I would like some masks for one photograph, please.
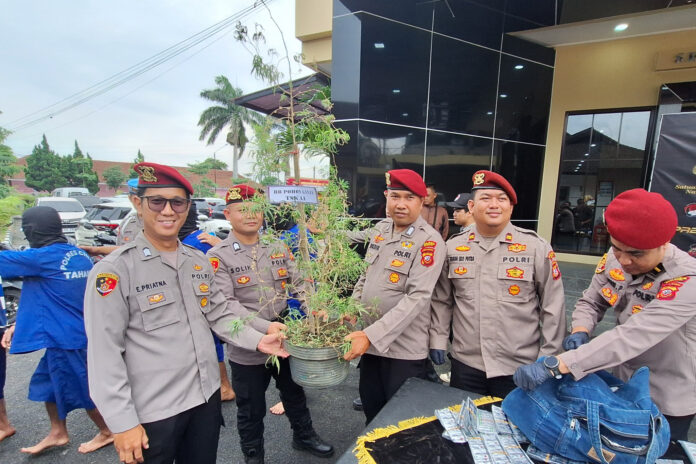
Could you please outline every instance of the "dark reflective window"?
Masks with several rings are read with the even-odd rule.
[[[360,118],[365,119],[424,127],[425,123],[430,47],[430,33],[423,30],[364,14],[359,14],[362,24],[362,36],[360,82]]]
[[[359,116],[360,84],[361,20],[357,15],[348,15],[333,19],[332,57],[332,98],[334,105],[334,114],[339,115],[341,119],[355,118]]]
[[[541,144],[545,144],[553,74],[553,68],[534,63],[511,56],[502,54],[500,65],[500,78],[495,133],[495,138]]]
[[[554,65],[555,53],[554,49],[545,47],[513,36],[506,33],[533,29],[540,26],[530,22],[507,14],[503,28],[505,33],[502,40],[502,51],[549,65]]]
[[[334,16],[362,11],[389,18],[398,21],[430,30],[432,25],[432,13],[434,5],[442,2],[434,2],[418,0],[398,0],[398,2],[378,0],[334,0]]]
[[[494,145],[493,164],[493,171],[503,175],[511,184],[515,190],[518,198],[518,203],[514,208],[512,218],[515,225],[529,229],[536,230],[537,226],[538,206],[545,147],[520,143],[496,141]]]
[[[452,9],[446,8],[445,2],[439,2],[440,8],[436,8],[434,31],[438,33],[454,37],[498,50],[500,49],[501,35],[503,28],[503,12],[474,2],[462,1],[453,2],[447,2]]]
[[[552,242],[554,250],[596,255],[602,255],[609,247],[609,237],[602,219],[605,208],[614,197],[625,190],[642,187],[648,156],[648,141],[652,114],[651,110],[610,112],[567,115],[566,130],[561,158],[559,181]]]
[[[496,87],[498,68],[498,53],[459,41],[436,35],[433,39],[432,70],[428,127],[490,137],[493,135],[493,112],[495,108]]]

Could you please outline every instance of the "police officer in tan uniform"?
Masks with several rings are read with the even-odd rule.
[[[573,313],[572,332],[564,342],[564,348],[570,350],[558,356],[520,368],[515,375],[516,384],[531,390],[553,375],[571,373],[576,380],[602,369],[614,368],[614,374],[626,381],[642,365],[650,368],[650,387],[652,398],[670,423],[672,440],[687,440],[687,433],[696,411],[696,366],[694,359],[696,342],[696,260],[670,243],[677,226],[677,217],[672,205],[659,194],[639,189],[634,189],[619,194],[607,207],[604,217],[611,239],[611,250],[600,260],[590,286],[578,301]],[[606,312],[611,309],[616,313],[617,326],[590,341],[589,337]]]
[[[122,222],[118,229],[116,244],[118,246],[125,244],[133,240],[138,233],[142,230],[143,224],[136,210],[127,216]],[[128,181],[129,191],[128,199],[133,205],[136,197],[137,198],[138,179],[136,178]]]
[[[88,340],[88,366],[90,394],[114,435],[114,442],[121,462],[176,463],[215,463],[222,416],[220,406],[220,374],[210,328],[226,342],[236,346],[287,356],[281,346],[282,334],[264,334],[244,325],[230,310],[225,296],[215,285],[212,265],[201,252],[178,242],[177,234],[186,218],[193,190],[190,183],[172,168],[152,163],[140,163],[134,167],[140,174],[138,195],[135,205],[143,219],[144,230],[131,242],[119,248],[98,263],[90,274],[85,295],[85,324]]]
[[[408,377],[426,378],[428,350],[428,329],[430,322],[430,298],[445,257],[444,243],[438,232],[425,222],[420,213],[427,189],[420,175],[408,169],[398,169],[386,172],[387,186],[386,192],[388,219],[377,224],[370,240],[365,259],[369,267],[355,286],[354,297],[361,301],[370,314],[363,316],[364,330],[350,333],[346,339],[351,341],[351,348],[344,358],[348,360],[361,356],[359,390],[367,422],[371,421]]]
[[[469,229],[450,238],[447,243],[447,259],[433,295],[433,318],[430,341],[435,361],[444,361],[451,321],[453,336],[450,356],[452,363],[450,386],[485,395],[504,397],[515,387],[512,376],[518,366],[534,361],[542,354],[559,353],[566,330],[564,295],[561,274],[552,249],[548,243],[532,231],[513,226],[509,221],[518,197],[505,177],[490,171],[478,171],[473,176],[473,187],[469,207],[476,221]]]
[[[301,281],[296,273],[292,255],[286,244],[278,239],[270,243],[260,241],[259,231],[263,223],[263,211],[253,211],[253,202],[244,200],[252,199],[255,193],[254,189],[246,185],[238,185],[231,188],[226,195],[227,208],[223,211],[233,229],[226,239],[207,252],[214,268],[216,285],[221,288],[235,314],[244,319],[248,319],[251,326],[262,332],[281,330],[287,328],[278,320],[287,307],[287,292]],[[281,358],[279,369],[266,363],[268,357],[262,353],[236,346],[230,346],[228,350],[229,363],[231,367],[233,387],[237,395],[237,422],[241,446],[247,463],[262,463],[264,459],[264,428],[263,419],[266,413],[265,392],[272,376],[275,381],[287,416],[293,430],[293,448],[304,450],[320,457],[330,457],[334,451],[333,447],[323,442],[314,430],[303,388],[293,381],[288,360]]]

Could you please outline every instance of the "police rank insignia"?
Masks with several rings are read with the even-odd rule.
[[[194,270],[198,271],[202,269],[203,268],[199,265],[197,264],[193,264],[195,265],[193,266]]]
[[[287,269],[283,268],[279,268],[277,271],[278,276],[281,277],[286,277],[288,274]]]
[[[610,305],[613,306],[615,305],[618,299],[618,294],[613,292],[610,288],[606,287],[604,287],[601,291],[602,294]]]
[[[209,290],[209,286],[205,283],[201,283],[199,286],[199,290],[204,293],[207,293]]]
[[[511,278],[520,279],[524,277],[524,270],[517,267],[513,267],[513,268],[506,269],[506,273],[507,277]]]
[[[380,234],[376,236],[375,237],[374,239],[375,243],[378,243],[385,240],[383,236]]]
[[[392,272],[389,276],[389,281],[393,283],[398,283],[400,279],[400,277],[398,273]]]
[[[218,271],[219,265],[219,259],[216,257],[210,257],[209,260],[213,268],[214,273],[216,273]]]
[[[616,269],[611,269],[609,272],[609,276],[613,279],[617,281],[625,281],[625,277],[623,272],[621,269],[615,268]]]
[[[600,260],[595,270],[595,273],[598,274],[604,272],[606,264],[607,259],[607,255],[606,252]]]
[[[515,252],[513,253],[518,253],[524,251],[526,251],[527,245],[522,244],[518,243],[516,243],[508,245],[508,251]]]
[[[514,296],[519,294],[521,289],[520,288],[518,285],[512,285],[508,288],[508,292],[509,294]]]
[[[101,273],[96,276],[95,284],[97,292],[103,297],[111,293],[116,287],[118,283],[119,278],[117,275],[110,273]]]
[[[399,267],[403,266],[404,262],[404,261],[397,259],[393,259],[390,265],[395,267]]]
[[[409,249],[413,247],[414,243],[415,242],[409,241],[402,241],[401,244],[402,248],[407,249]]]
[[[510,242],[513,240],[512,234],[511,233],[507,233],[505,237],[505,241]]]
[[[237,282],[238,283],[242,285],[247,284],[250,280],[250,278],[248,276],[244,275],[242,276],[241,276],[236,280]]]
[[[453,272],[458,275],[463,275],[467,273],[468,271],[469,270],[465,267],[459,266],[460,267],[456,267]]]
[[[150,305],[156,304],[166,300],[164,299],[166,299],[163,293],[159,293],[152,295],[148,296],[148,301]]]
[[[200,303],[201,307],[206,307],[208,304],[208,299],[207,297],[203,297],[202,299],[201,297]]]
[[[473,232],[469,234],[468,239],[470,241],[474,240],[475,239],[475,235]]]
[[[154,173],[155,173],[155,169],[153,167],[149,166],[140,166],[138,169],[140,174],[142,178],[145,182],[157,182],[157,178]]]
[[[465,252],[470,250],[471,248],[467,246],[463,245],[455,248],[456,252],[457,251]]]
[[[423,245],[420,250],[421,254],[421,265],[428,267],[434,265],[434,255],[435,249],[437,242],[428,240]]]
[[[633,306],[632,307],[632,314],[635,314],[643,310],[643,306],[641,305],[635,305]]]

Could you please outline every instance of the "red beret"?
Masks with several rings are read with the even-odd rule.
[[[517,198],[515,190],[507,180],[501,175],[491,171],[485,170],[479,170],[472,175],[473,184],[472,191],[479,189],[499,189],[504,191],[508,196],[512,205],[517,205]]]
[[[245,184],[239,184],[230,188],[226,194],[225,198],[226,204],[238,203],[251,198],[255,195],[256,192],[255,189]]]
[[[654,249],[670,241],[676,232],[677,222],[677,214],[673,207],[662,195],[639,188],[626,191],[618,195],[610,202],[604,214],[604,220],[610,235],[615,239],[633,248],[641,250]]]
[[[191,183],[172,167],[149,162],[143,162],[135,165],[133,168],[139,175],[138,182],[138,188],[144,187],[147,188],[153,187],[154,188],[177,187],[185,189],[192,196],[194,192]]]
[[[394,190],[408,190],[421,197],[427,196],[427,191],[426,186],[421,176],[413,170],[407,169],[396,169],[385,172],[386,183],[387,189]]]

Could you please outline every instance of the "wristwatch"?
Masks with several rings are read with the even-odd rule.
[[[562,374],[559,369],[560,361],[558,357],[554,356],[547,356],[543,362],[544,367],[548,369],[551,373],[553,377],[560,380],[562,378]]]

